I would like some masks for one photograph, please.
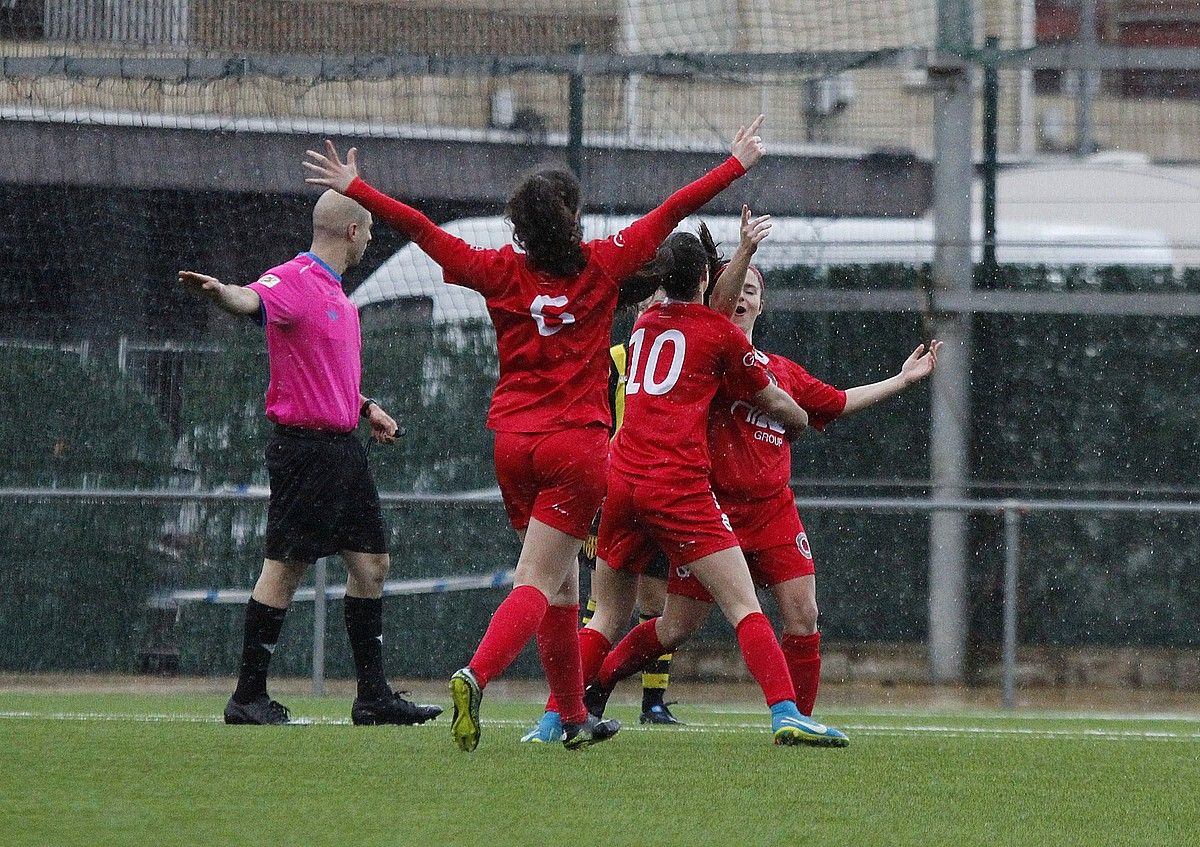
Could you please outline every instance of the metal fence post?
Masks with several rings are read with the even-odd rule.
[[[571,46],[571,52],[577,56],[577,69],[569,75],[569,106],[567,155],[569,166],[579,180],[583,181],[583,143],[585,88],[584,77],[579,65],[581,65],[584,47],[581,43]]]
[[[1005,556],[1003,600],[1003,661],[1002,704],[1004,709],[1012,709],[1015,705],[1015,675],[1017,640],[1018,568],[1020,549],[1020,514],[1018,504],[1014,501],[1007,501],[1004,508],[1005,528]]]
[[[325,640],[327,616],[327,558],[323,557],[317,560],[314,566],[314,604],[312,690],[313,695],[320,696],[324,694],[325,682]]]

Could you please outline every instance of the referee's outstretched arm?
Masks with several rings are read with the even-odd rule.
[[[224,284],[214,277],[190,271],[178,271],[178,279],[186,288],[208,298],[220,308],[230,314],[246,316],[259,314],[261,307],[261,299],[258,293],[247,287]]]

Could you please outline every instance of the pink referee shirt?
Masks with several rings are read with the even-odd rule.
[[[347,433],[357,427],[360,405],[361,363],[361,339],[358,312],[342,290],[341,277],[313,253],[307,252],[266,272],[250,286],[262,298],[268,350],[270,377],[266,398],[266,416],[275,424]]]

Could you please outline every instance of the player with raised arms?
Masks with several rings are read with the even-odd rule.
[[[723,390],[716,396],[709,419],[707,438],[713,461],[712,488],[728,514],[756,584],[772,588],[784,622],[782,646],[794,687],[796,705],[803,715],[812,715],[819,683],[820,661],[814,559],[790,489],[791,450],[784,436],[786,428],[761,407]],[[820,381],[786,356],[756,352],[778,386],[808,412],[810,427],[821,431],[834,419],[866,409],[927,377],[935,368],[940,341],[919,345],[892,378],[843,390]],[[714,598],[693,575],[672,581],[665,619],[635,628],[607,657],[597,677],[597,700],[621,679],[649,663],[664,649],[673,650],[698,630],[708,616]],[[734,259],[718,277],[708,301],[714,310],[725,315],[752,340],[755,323],[763,310],[763,277],[747,260],[769,230],[769,216],[751,219],[749,209],[743,208],[741,243]]]
[[[327,141],[324,153],[308,151],[309,182],[347,194],[389,225],[411,237],[444,271],[446,281],[472,288],[484,296],[497,336],[500,372],[487,424],[495,432],[495,469],[510,522],[523,540],[513,589],[499,606],[468,665],[454,674],[449,684],[454,705],[452,737],[462,751],[475,750],[481,734],[479,711],[484,687],[509,666],[540,626],[548,635],[537,642],[552,693],[562,710],[564,746],[575,749],[613,736],[620,724],[592,719],[583,706],[578,627],[578,552],[604,495],[610,413],[606,389],[608,345],[620,288],[654,253],[678,222],[702,206],[758,162],[763,153],[760,116],[750,127],[739,129],[726,162],[674,194],[660,206],[609,239],[583,242],[579,222],[581,189],[573,174],[560,169],[542,169],[525,179],[510,198],[506,209],[520,253],[509,246],[498,250],[476,248],[441,229],[420,212],[377,191],[358,176],[356,149],[342,162],[334,145]]]
[[[631,603],[634,576],[658,549],[668,556],[671,578],[693,573],[712,593],[735,631],[745,663],[761,688],[771,713],[775,743],[791,745],[831,731],[799,714],[785,660],[768,619],[763,615],[739,543],[709,483],[710,459],[705,435],[711,402],[719,389],[765,410],[782,423],[787,438],[797,437],[807,426],[807,413],[773,383],[743,331],[702,303],[709,276],[707,253],[698,238],[690,233],[675,233],[667,239],[654,262],[662,268],[660,277],[665,299],[647,309],[635,324],[631,337],[624,424],[611,446],[608,495],[598,534],[598,553],[626,583],[622,598]],[[613,605],[612,613],[627,620],[630,608]],[[662,619],[671,616],[671,597]]]

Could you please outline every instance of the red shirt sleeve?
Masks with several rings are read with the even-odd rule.
[[[375,189],[358,176],[347,189],[346,196],[354,200],[390,227],[405,234],[443,268],[445,281],[471,288],[486,296],[497,295],[507,281],[506,262],[502,251],[475,247],[442,229],[419,211]]]
[[[715,323],[720,340],[720,346],[718,356],[718,367],[721,371],[723,388],[735,399],[748,399],[771,384],[771,378],[762,360],[745,334],[733,324],[714,312],[720,323]]]
[[[681,220],[699,209],[746,172],[736,157],[730,156],[724,163],[697,180],[673,193],[664,203],[608,239],[593,242],[593,257],[605,267],[618,282],[622,282],[653,258],[658,248]]]
[[[799,406],[809,414],[809,425],[820,432],[831,422],[842,414],[846,403],[846,392],[822,381],[814,377],[798,364],[782,357],[778,357],[777,361],[784,364],[788,371],[789,393]]]

